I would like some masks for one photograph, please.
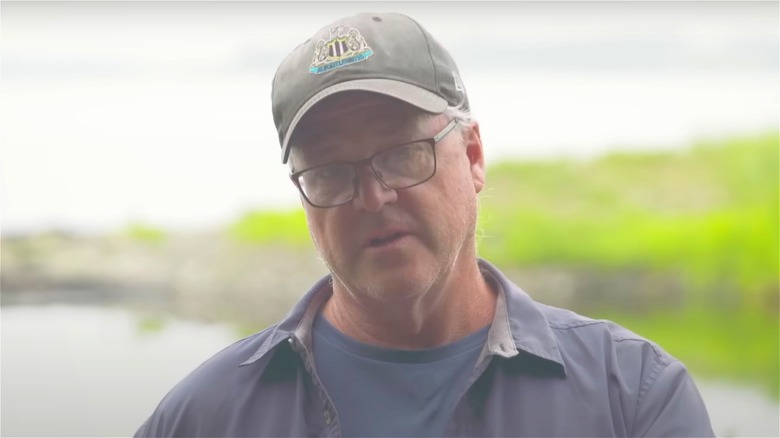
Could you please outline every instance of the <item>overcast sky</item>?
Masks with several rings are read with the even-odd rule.
[[[509,157],[593,156],[615,149],[678,148],[696,139],[753,134],[778,127],[780,40],[777,2],[752,2],[400,3],[98,2],[3,2],[0,6],[2,36],[0,72],[2,129],[2,230],[3,234],[52,228],[92,231],[115,229],[135,220],[181,230],[217,226],[254,207],[298,205],[298,198],[279,159],[279,148],[270,112],[270,82],[276,67],[290,50],[337,17],[363,11],[400,11],[415,18],[449,49],[458,62],[475,114],[480,121],[488,161]]]

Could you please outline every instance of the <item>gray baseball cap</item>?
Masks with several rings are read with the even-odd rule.
[[[290,137],[303,116],[320,101],[339,92],[356,90],[373,92],[399,99],[430,113],[442,113],[450,106],[469,110],[468,99],[455,62],[445,48],[415,21],[405,15],[394,13],[364,13],[338,20],[324,27],[285,58],[274,76],[272,88],[272,111],[282,151],[282,162],[286,163],[289,157]]]

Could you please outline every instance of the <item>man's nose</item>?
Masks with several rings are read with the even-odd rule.
[[[395,190],[387,188],[379,179],[370,166],[362,166],[356,176],[357,193],[353,201],[353,205],[355,209],[361,209],[372,212],[379,211],[385,204],[397,201],[397,194]]]

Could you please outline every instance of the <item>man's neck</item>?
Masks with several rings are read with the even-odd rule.
[[[434,284],[426,293],[413,300],[400,301],[391,299],[380,300],[366,298],[364,294],[350,293],[345,286],[334,278],[333,294],[323,308],[323,315],[335,327],[346,335],[365,343],[389,348],[406,349],[424,349],[448,344],[473,333],[492,322],[496,303],[496,293],[482,275],[474,258],[464,268],[456,268],[438,284]]]

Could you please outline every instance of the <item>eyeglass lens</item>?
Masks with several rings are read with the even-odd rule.
[[[435,170],[435,158],[432,144],[425,142],[415,142],[398,146],[382,152],[374,156],[371,160],[371,165],[377,178],[387,187],[391,189],[402,189],[418,184],[430,178]],[[356,166],[351,163],[336,163],[315,168],[302,173],[299,178],[299,184],[304,194],[312,204],[323,207],[338,205],[348,202],[354,196],[356,173]]]

